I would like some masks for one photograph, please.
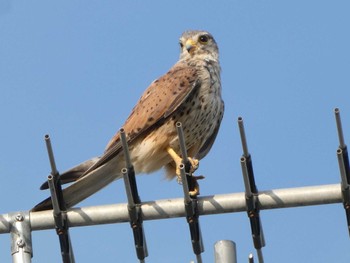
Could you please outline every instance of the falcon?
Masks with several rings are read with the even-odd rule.
[[[198,168],[199,160],[205,157],[211,148],[217,135],[224,112],[224,103],[221,96],[221,84],[218,46],[212,35],[205,31],[192,30],[184,32],[180,38],[180,57],[178,61],[167,73],[151,83],[141,97],[122,127],[126,134],[131,160],[136,174],[143,173],[150,173],[165,167],[166,177],[170,179],[181,176],[179,166],[182,162],[181,154],[176,127],[177,121],[182,123],[192,173]],[[75,182],[62,191],[67,208],[71,207],[98,191],[113,181],[122,177],[121,169],[126,166],[119,131],[107,144],[104,155],[90,159],[63,173],[60,177],[62,184]],[[51,199],[48,198],[33,208],[34,211],[52,209]],[[199,195],[199,188],[192,189],[191,195]],[[48,189],[47,182],[42,185],[40,189]]]

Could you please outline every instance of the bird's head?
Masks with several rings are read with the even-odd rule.
[[[180,38],[179,42],[180,46],[180,59],[187,59],[193,57],[202,58],[206,58],[216,60],[218,60],[218,47],[213,37],[209,32],[203,31],[194,30],[192,31],[185,31]]]

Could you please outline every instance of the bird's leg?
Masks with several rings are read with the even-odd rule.
[[[181,164],[183,163],[183,159],[170,147],[168,147],[167,150],[168,154],[171,156],[175,163],[176,167],[176,174],[178,178],[178,182],[181,182],[180,163]],[[191,188],[189,185],[189,193],[191,196],[195,196],[199,195],[199,185],[197,181],[204,178],[204,176],[193,176],[192,174],[190,185],[191,183]],[[191,174],[196,170],[198,169],[199,165],[199,160],[194,158],[188,157],[188,161],[191,163],[190,174]]]
[[[180,175],[180,169],[179,167],[181,163],[182,165],[182,158],[170,147],[168,147],[167,150],[168,154],[171,156],[174,161],[176,165],[176,173],[179,177]],[[194,158],[188,157],[188,161],[190,162],[191,166],[190,173],[192,173],[196,170],[198,169],[199,165],[199,160]]]

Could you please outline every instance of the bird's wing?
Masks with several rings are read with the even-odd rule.
[[[178,63],[169,71],[150,85],[143,94],[129,116],[124,125],[123,128],[127,136],[128,143],[132,142],[132,141],[145,133],[150,131],[162,124],[163,121],[179,108],[180,105],[185,101],[195,88],[200,87],[200,82],[198,81],[197,70],[193,67],[188,66],[183,63]],[[105,152],[98,161],[87,170],[84,174],[86,174],[104,164],[116,156],[121,150],[121,145],[119,131],[110,141],[107,146]]]
[[[152,83],[144,93],[132,111],[123,127],[127,135],[129,143],[145,133],[150,132],[157,127],[174,112],[175,112],[192,92],[196,88],[200,87],[201,83],[199,82],[196,69],[183,64],[178,63],[167,73]],[[63,193],[67,208],[73,206],[107,185],[120,176],[115,170],[114,163],[108,161],[112,159],[122,150],[119,134],[118,132],[108,144],[104,153],[100,158],[96,158],[78,165],[78,169],[73,168],[67,172],[67,181],[77,180],[74,184],[64,189]],[[33,212],[52,208],[51,200],[52,199],[48,198],[33,208]],[[93,164],[87,169],[89,163]],[[77,178],[79,173],[82,174]]]

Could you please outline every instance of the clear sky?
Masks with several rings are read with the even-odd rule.
[[[50,169],[43,137],[48,132],[51,136],[58,169],[63,171],[91,157],[100,155],[109,139],[121,126],[143,91],[152,81],[166,72],[177,61],[179,53],[178,39],[182,32],[189,29],[204,29],[210,31],[218,42],[221,58],[223,94],[226,110],[221,129],[212,151],[201,163],[198,173],[206,175],[206,179],[200,183],[202,196],[244,191],[239,159],[242,153],[236,120],[239,115],[244,117],[249,148],[252,155],[257,185],[260,190],[339,183],[340,179],[336,154],[338,142],[333,113],[334,107],[340,107],[346,142],[350,143],[350,33],[350,1],[130,1],[123,3],[119,1],[21,1],[1,0],[0,5],[0,150],[0,213],[29,209],[49,194],[38,189],[49,173]],[[269,210],[261,213],[267,247],[263,249],[266,262],[348,262],[350,241],[347,231],[345,215],[341,204],[312,207]],[[110,225],[71,229],[72,241],[77,262],[137,262],[129,224]],[[146,262],[189,262],[194,259],[186,219],[181,218],[144,222],[149,252]],[[247,213],[202,216],[200,220],[205,247],[204,262],[214,262],[213,245],[222,238],[236,241],[239,262],[247,262],[248,253],[254,252]],[[167,182],[161,172],[137,177],[141,199],[145,201],[181,197],[182,189],[175,181]],[[60,253],[55,230],[33,232],[34,262],[61,262]],[[126,202],[124,182],[118,181],[79,205],[81,206]],[[0,262],[10,262],[10,244],[8,235],[0,235]]]

